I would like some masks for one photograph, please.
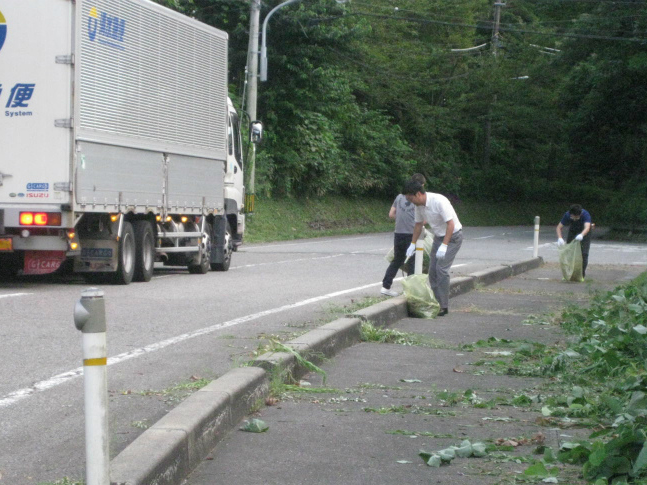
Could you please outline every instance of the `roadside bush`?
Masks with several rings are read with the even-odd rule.
[[[616,229],[623,229],[633,231],[647,231],[647,181],[643,180],[637,180],[626,183],[621,191],[617,192],[611,200],[608,207],[609,219],[612,223],[612,227]]]
[[[588,439],[563,447],[558,458],[565,463],[582,463],[584,478],[597,484],[616,483],[644,483],[647,478],[647,356],[647,273],[644,273],[630,284],[595,298],[588,309],[574,309],[564,313],[562,327],[577,339],[568,349],[554,357],[545,368],[545,373],[574,384],[586,382],[589,389],[595,390],[594,396],[581,392],[569,402],[569,412],[588,406],[587,416],[592,419],[597,430]]]

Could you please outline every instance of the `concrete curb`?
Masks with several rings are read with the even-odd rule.
[[[450,280],[450,298],[462,294],[466,293],[474,289],[476,280],[473,276],[469,276],[465,277],[460,277],[454,278]]]
[[[228,432],[235,428],[243,417],[251,412],[269,393],[269,373],[278,372],[286,378],[297,379],[307,371],[298,361],[293,352],[272,352],[261,355],[252,362],[252,367],[235,368],[189,397],[142,434],[110,462],[111,485],[176,485],[193,470]],[[402,296],[387,300],[358,311],[313,330],[285,344],[307,360],[316,364],[359,342],[362,323],[368,321],[377,326],[387,326],[408,316],[406,298]],[[478,284],[488,285],[541,266],[544,260],[540,257],[499,266],[451,280],[450,295],[454,296],[469,292]]]
[[[509,265],[512,269],[513,275],[517,275],[530,270],[535,269],[543,265],[544,262],[542,257],[538,257],[527,260],[520,261],[513,263]]]
[[[114,459],[110,462],[110,481],[112,485],[170,485],[177,484],[191,472],[226,434],[262,399],[269,393],[269,387],[266,372],[259,368],[250,367],[234,369],[189,397],[136,439]]]
[[[400,296],[386,300],[358,311],[347,316],[357,318],[363,321],[369,321],[376,326],[386,326],[400,319],[407,317],[406,300],[404,296]]]

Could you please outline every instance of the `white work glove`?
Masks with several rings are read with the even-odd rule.
[[[565,242],[563,238],[558,238],[557,245],[559,247],[563,246],[564,244],[565,246]]]
[[[578,234],[575,238],[576,241],[581,241],[583,240],[583,236],[582,234]]]
[[[416,248],[416,245],[413,243],[412,242],[406,252],[407,259],[413,256],[415,252]]]
[[[445,256],[447,251],[448,245],[443,243],[444,244],[441,244],[437,251],[436,256],[439,259],[444,259]]]

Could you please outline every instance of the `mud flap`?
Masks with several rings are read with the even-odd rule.
[[[74,258],[74,272],[116,272],[118,264],[118,242],[109,240],[91,240],[82,240],[82,245],[81,254]]]
[[[220,264],[224,262],[224,251],[226,228],[226,216],[219,216],[214,218],[213,226],[214,236],[210,263]]]

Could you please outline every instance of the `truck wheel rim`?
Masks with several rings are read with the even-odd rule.
[[[152,267],[154,263],[153,260],[154,249],[152,237],[149,233],[145,237],[143,243],[143,260],[144,270]]]
[[[123,244],[123,267],[125,273],[129,273],[133,269],[134,261],[134,251],[135,253],[134,241],[130,234],[125,234]]]

